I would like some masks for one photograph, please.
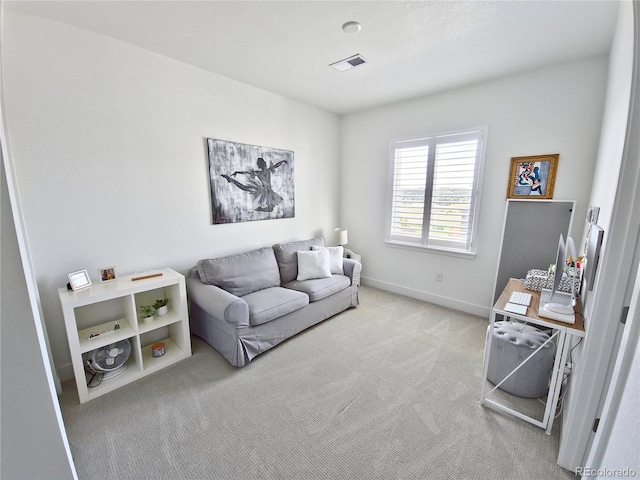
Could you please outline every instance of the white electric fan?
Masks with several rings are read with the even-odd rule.
[[[131,352],[131,344],[129,338],[121,341],[99,348],[91,352],[88,359],[90,368],[97,373],[102,373],[102,380],[107,380],[116,376],[123,372],[126,368],[126,362]]]

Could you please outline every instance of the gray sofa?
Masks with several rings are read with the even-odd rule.
[[[358,306],[358,287],[361,263],[342,257],[342,247],[325,247],[321,237],[308,240],[285,243],[219,258],[201,260],[191,270],[186,281],[190,312],[191,333],[203,339],[218,351],[234,366],[244,366],[257,356],[292,336],[348,308]]]

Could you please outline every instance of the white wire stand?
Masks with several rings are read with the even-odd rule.
[[[484,354],[480,403],[496,410],[510,414],[544,429],[547,434],[551,433],[557,407],[572,336],[584,337],[584,325],[578,301],[576,307],[576,320],[574,324],[568,324],[538,316],[540,296],[539,292],[527,292],[532,294],[531,302],[525,315],[509,312],[504,309],[513,291],[525,291],[523,281],[511,278],[493,307],[491,313]],[[530,360],[551,341],[556,341],[557,347],[544,414],[541,420],[516,410],[509,406],[487,397],[491,394]],[[510,319],[530,324],[554,331],[549,338],[493,388],[487,392],[487,375],[496,316],[499,314]]]

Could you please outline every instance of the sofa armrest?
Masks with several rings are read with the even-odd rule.
[[[247,304],[243,299],[232,294],[216,286],[202,283],[198,278],[192,277],[186,279],[187,290],[189,296],[189,300],[195,303],[203,310],[219,320],[223,320],[238,327],[249,327],[249,309]]]
[[[350,278],[352,285],[360,285],[360,273],[362,268],[362,264],[355,260],[347,258],[343,258],[343,264],[344,274]]]

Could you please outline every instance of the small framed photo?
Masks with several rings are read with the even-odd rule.
[[[108,267],[103,267],[98,269],[99,277],[102,283],[112,281],[116,279],[115,267],[114,266],[110,266]]]
[[[71,289],[74,291],[79,290],[91,286],[92,283],[89,277],[87,269],[67,274],[67,275]]]
[[[522,199],[552,199],[558,162],[559,158],[559,154],[543,155],[511,158],[511,162],[507,198]]]

